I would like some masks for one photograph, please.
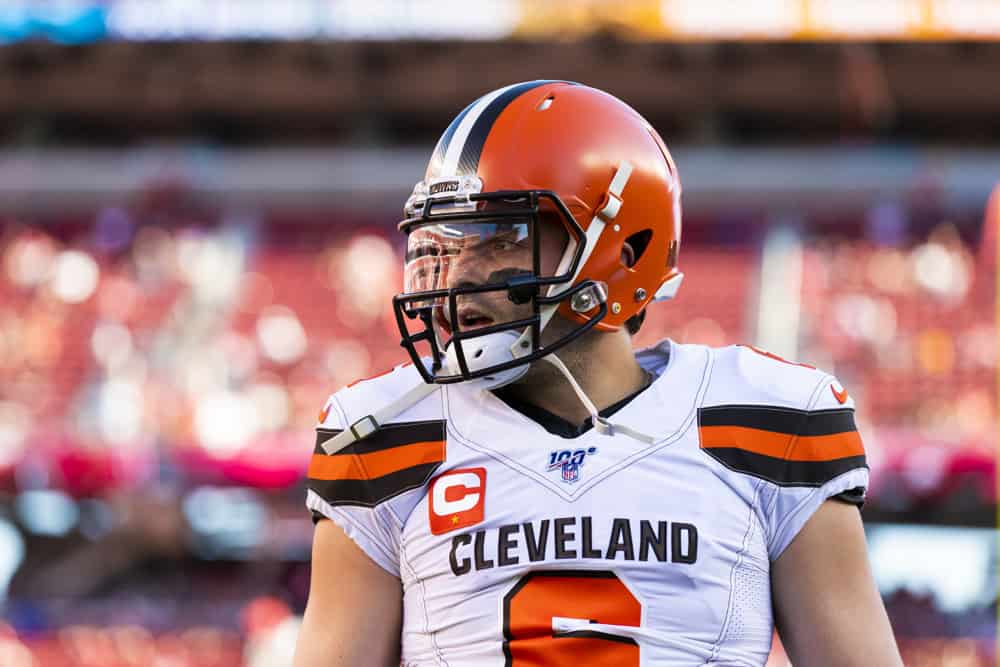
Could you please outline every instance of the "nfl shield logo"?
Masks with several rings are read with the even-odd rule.
[[[562,481],[566,483],[576,483],[580,478],[580,469],[584,464],[586,456],[595,454],[597,451],[597,447],[591,447],[585,450],[584,449],[572,450],[558,450],[550,452],[550,459],[547,467],[547,471],[560,470]]]
[[[562,478],[564,482],[572,483],[578,481],[580,464],[571,462],[567,462],[562,465]]]

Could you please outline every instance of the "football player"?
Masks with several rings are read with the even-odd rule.
[[[571,82],[533,81],[498,89],[473,102],[448,126],[405,207],[405,286],[392,305],[411,363],[336,392],[321,413],[306,499],[316,521],[310,596],[295,656],[298,667],[396,665],[498,666],[761,665],[767,660],[775,625],[795,665],[901,665],[882,602],[872,581],[859,511],[869,476],[851,397],[832,375],[742,345],[716,349],[667,341],[635,352],[630,341],[651,302],[672,298],[683,277],[677,265],[681,226],[680,185],[676,168],[661,138],[638,113],[610,94]]]

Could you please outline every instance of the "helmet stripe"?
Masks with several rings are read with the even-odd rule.
[[[458,163],[458,173],[465,175],[474,175],[477,169],[481,153],[489,133],[500,114],[512,101],[524,93],[540,86],[555,82],[550,80],[538,80],[519,84],[509,87],[486,106],[476,119],[463,145]]]
[[[439,142],[427,174],[427,178],[433,178],[462,175],[475,175],[481,153],[487,137],[494,123],[504,109],[515,99],[525,92],[546,84],[558,82],[549,80],[540,80],[511,85],[495,90],[481,97],[463,111],[448,128]],[[438,162],[441,152],[444,158]]]
[[[492,91],[476,100],[463,114],[462,119],[458,122],[445,150],[445,155],[439,172],[432,177],[444,177],[458,175],[458,165],[462,150],[471,131],[476,122],[486,108],[498,97],[510,89],[516,87],[516,84]]]
[[[478,99],[469,104],[459,115],[454,118],[438,141],[429,164],[425,178],[429,179],[437,176],[442,172],[442,168],[448,147],[457,129],[470,110],[474,107]]]

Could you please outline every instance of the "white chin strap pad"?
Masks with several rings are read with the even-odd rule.
[[[505,331],[462,340],[462,348],[469,372],[474,372],[492,366],[515,360],[514,351],[520,337],[518,333],[513,331]],[[524,376],[530,366],[527,362],[520,366],[476,379],[465,383],[466,385],[473,384],[483,390],[492,390],[514,382]],[[445,351],[445,371],[451,375],[460,375],[461,371],[458,361],[455,344],[449,344]]]

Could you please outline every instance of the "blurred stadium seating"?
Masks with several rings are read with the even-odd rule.
[[[401,242],[392,220],[451,114],[487,89],[532,77],[578,80],[615,92],[642,112],[667,139],[685,181],[684,286],[674,302],[652,308],[635,343],[646,346],[664,336],[712,345],[766,344],[765,328],[786,334],[779,353],[835,372],[855,399],[873,478],[864,512],[872,564],[907,666],[966,667],[997,664],[997,242],[1000,188],[982,225],[983,199],[1000,177],[1000,12],[995,3],[925,0],[877,3],[806,0],[740,4],[725,0],[566,0],[469,3],[347,0],[17,0],[0,14],[0,667],[277,667],[288,666],[308,588],[311,527],[302,485],[316,414],[330,391],[406,360],[388,305],[401,282]],[[792,248],[787,283],[763,261],[774,239]],[[778,638],[768,667],[789,665]]]

